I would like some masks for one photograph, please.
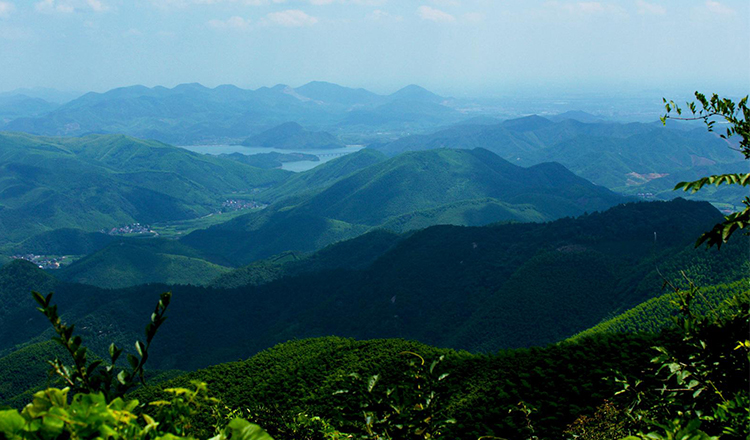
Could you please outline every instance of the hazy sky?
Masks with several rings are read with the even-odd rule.
[[[735,93],[750,90],[750,0],[603,0],[599,1],[535,0],[0,0],[0,90],[28,87],[51,87],[65,90],[98,91],[133,84],[173,86],[185,82],[198,82],[211,87],[228,82],[249,89],[281,83],[298,86],[312,80],[323,80],[387,93],[413,82],[444,94],[469,96],[518,90],[565,89],[577,90],[682,89]]]

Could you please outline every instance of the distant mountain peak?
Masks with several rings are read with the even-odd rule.
[[[389,98],[393,99],[417,101],[430,102],[436,103],[444,101],[444,98],[420,86],[413,84],[404,87],[390,95]]]
[[[510,120],[506,120],[501,124],[506,128],[519,131],[533,131],[555,123],[543,117],[534,114],[532,115]]]
[[[293,121],[289,121],[281,124],[270,129],[265,131],[265,133],[273,132],[294,133],[302,133],[306,131],[305,128],[298,123]]]
[[[172,90],[209,90],[208,88],[199,83],[195,82],[191,83],[186,83],[180,84],[174,87]]]
[[[371,103],[379,100],[383,98],[363,88],[351,88],[323,81],[313,81],[292,90],[300,95],[315,101],[345,105],[349,106],[354,105]]]

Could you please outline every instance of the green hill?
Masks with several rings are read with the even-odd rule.
[[[94,135],[81,138],[47,138],[15,133],[0,133],[0,243],[19,242],[36,234],[62,228],[77,228],[88,232],[139,222],[143,224],[198,217],[214,211],[221,205],[225,195],[234,192],[247,192],[285,179],[290,174],[280,170],[262,170],[233,161],[198,154],[157,142],[138,140],[119,135],[108,136]]]
[[[31,237],[16,245],[10,247],[9,252],[20,254],[30,253],[35,254],[62,255],[83,255],[92,253],[104,247],[113,241],[117,240],[117,237],[112,236],[99,232],[86,232],[79,229],[63,228],[41,233]]]
[[[294,252],[287,252],[264,259],[227,273],[212,281],[210,285],[217,288],[230,289],[251,285],[253,286],[265,284],[280,278],[308,273],[338,269],[365,269],[409,234],[398,234],[382,229],[376,229],[352,239],[339,242],[328,246],[312,254],[307,255]]]
[[[582,332],[570,339],[577,340],[594,334],[605,333],[629,333],[646,332],[655,333],[674,324],[672,318],[678,315],[680,309],[676,303],[677,295],[671,292],[649,300],[615,317],[602,322],[593,327]],[[702,287],[692,307],[695,312],[702,315],[708,315],[713,311],[720,310],[727,299],[740,292],[750,292],[750,279],[746,278],[732,283],[712,286]]]
[[[0,402],[7,405],[19,407],[31,399],[32,393],[50,384],[58,382],[51,375],[49,362],[57,357],[63,360],[68,354],[64,348],[55,341],[49,340],[24,347],[6,356],[0,358],[0,398]]]
[[[529,168],[518,167],[485,150],[438,150],[410,153],[368,166],[334,182],[324,189],[277,202],[261,212],[248,214],[208,229],[193,232],[181,240],[187,244],[211,256],[217,261],[221,258],[238,265],[244,264],[288,250],[312,251],[339,240],[350,238],[373,228],[389,224],[398,230],[423,227],[443,222],[457,224],[483,224],[499,221],[539,221],[580,214],[586,211],[602,210],[621,202],[625,199],[572,174],[559,164],[542,164]]]
[[[386,155],[369,149],[365,149],[324,163],[310,170],[292,175],[287,179],[269,188],[263,190],[258,194],[258,198],[266,202],[273,202],[287,197],[300,195],[309,192],[318,191],[355,172],[386,160]]]
[[[520,439],[526,424],[517,404],[522,401],[533,407],[535,434],[543,438],[561,438],[563,430],[581,414],[593,413],[595,407],[618,390],[616,383],[606,379],[613,369],[633,374],[653,357],[648,349],[656,342],[654,338],[614,335],[585,339],[578,343],[567,343],[529,350],[509,350],[486,356],[435,348],[404,340],[373,340],[361,341],[331,337],[293,341],[273,347],[247,360],[214,366],[134,393],[139,400],[147,401],[162,398],[162,388],[188,386],[191,380],[203,381],[229,408],[245,408],[253,418],[278,438],[289,438],[294,434],[284,429],[300,414],[322,417],[346,432],[358,433],[361,416],[359,395],[367,396],[365,381],[377,373],[378,378],[373,395],[405,380],[405,372],[410,371],[407,363],[415,357],[404,352],[417,353],[427,361],[427,367],[442,354],[445,361],[436,367],[435,374],[449,373],[444,381],[433,388],[435,408],[445,411],[442,416],[454,418],[457,423],[447,426],[447,438],[479,438],[486,436]],[[358,383],[349,376],[358,373],[365,380]]]
[[[555,122],[536,116],[531,116],[490,125],[457,126],[428,135],[408,136],[386,144],[375,145],[371,147],[390,155],[395,155],[406,151],[427,150],[443,148],[458,148],[463,149],[484,148],[517,165],[528,166],[544,162],[559,162],[576,174],[597,184],[612,188],[639,185],[651,178],[679,173],[698,167],[737,162],[742,159],[740,154],[727,147],[725,142],[702,129],[684,130],[666,128],[656,124],[595,122],[586,123],[571,119],[565,119]],[[649,176],[644,180],[636,176]]]
[[[252,147],[258,147],[284,149],[312,150],[319,149],[332,149],[344,147],[344,144],[339,141],[336,137],[326,132],[316,132],[308,131],[300,125],[294,122],[287,122],[251,137],[243,141],[241,145]]]
[[[55,277],[66,281],[108,288],[117,288],[150,283],[203,285],[231,269],[205,261],[192,249],[175,241],[155,239],[138,240],[118,241],[55,272]]]

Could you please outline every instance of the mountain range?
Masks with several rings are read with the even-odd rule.
[[[688,130],[667,128],[657,124],[597,122],[586,123],[573,119],[563,119],[557,123],[537,115],[488,125],[461,125],[426,135],[408,136],[389,143],[374,144],[369,147],[391,156],[405,152],[445,148],[463,149],[484,148],[517,165],[529,166],[543,162],[559,162],[575,173],[599,185],[618,190],[636,191],[639,184],[698,167],[736,163],[744,158],[724,140],[702,128]]]
[[[529,168],[518,167],[483,149],[469,150],[436,150],[410,153],[375,163],[343,177],[320,190],[280,199],[262,211],[241,216],[222,224],[186,235],[181,241],[209,256],[216,262],[233,265],[243,264],[287,250],[312,251],[339,240],[355,237],[373,228],[384,227],[398,231],[421,228],[435,224],[479,225],[501,221],[543,221],[607,208],[627,200],[602,187],[598,187],[574,175],[559,164],[542,164]],[[372,155],[366,151],[349,155],[347,163]]]
[[[0,268],[0,342],[0,357],[49,337],[47,323],[33,306],[29,291],[54,292],[64,320],[74,323],[95,352],[103,353],[111,341],[125,346],[140,333],[142,317],[147,316],[159,291],[172,290],[174,297],[169,320],[153,349],[154,369],[190,369],[244,357],[289,339],[329,335],[363,338],[402,337],[440,346],[491,352],[504,347],[522,347],[544,344],[567,338],[661,293],[662,275],[675,280],[682,270],[706,286],[741,279],[747,275],[746,241],[731,244],[719,251],[692,250],[694,236],[721,217],[707,202],[678,201],[625,204],[603,212],[541,224],[512,224],[477,227],[439,226],[401,235],[377,232],[334,245],[308,258],[290,257],[263,265],[258,263],[217,279],[214,288],[153,284],[110,290],[60,281],[25,261],[16,261]],[[275,263],[277,272],[268,276]]]
[[[248,90],[225,84],[212,89],[198,84],[182,84],[173,88],[134,86],[114,89],[104,93],[91,92],[55,108],[30,110],[4,117],[8,120],[0,129],[42,135],[80,136],[95,133],[117,133],[178,144],[238,142],[280,124],[293,121],[306,126],[329,127],[349,136],[358,136],[360,126],[370,127],[369,132],[381,129],[424,129],[458,121],[464,118],[461,113],[448,105],[451,101],[433,94],[417,86],[409,86],[390,95],[378,95],[362,89],[353,89],[323,82],[314,82],[295,89],[284,85]]]

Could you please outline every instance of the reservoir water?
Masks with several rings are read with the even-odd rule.
[[[320,161],[316,162],[312,161],[307,161],[287,162],[283,164],[282,169],[297,172],[306,171],[326,162],[339,157],[359,151],[365,147],[361,145],[350,145],[342,148],[318,150],[312,149],[299,150],[253,147],[247,147],[239,145],[190,145],[180,147],[197,153],[217,155],[222,154],[229,154],[237,152],[243,154],[250,155],[273,152],[284,153],[298,153],[311,154],[319,157]]]

